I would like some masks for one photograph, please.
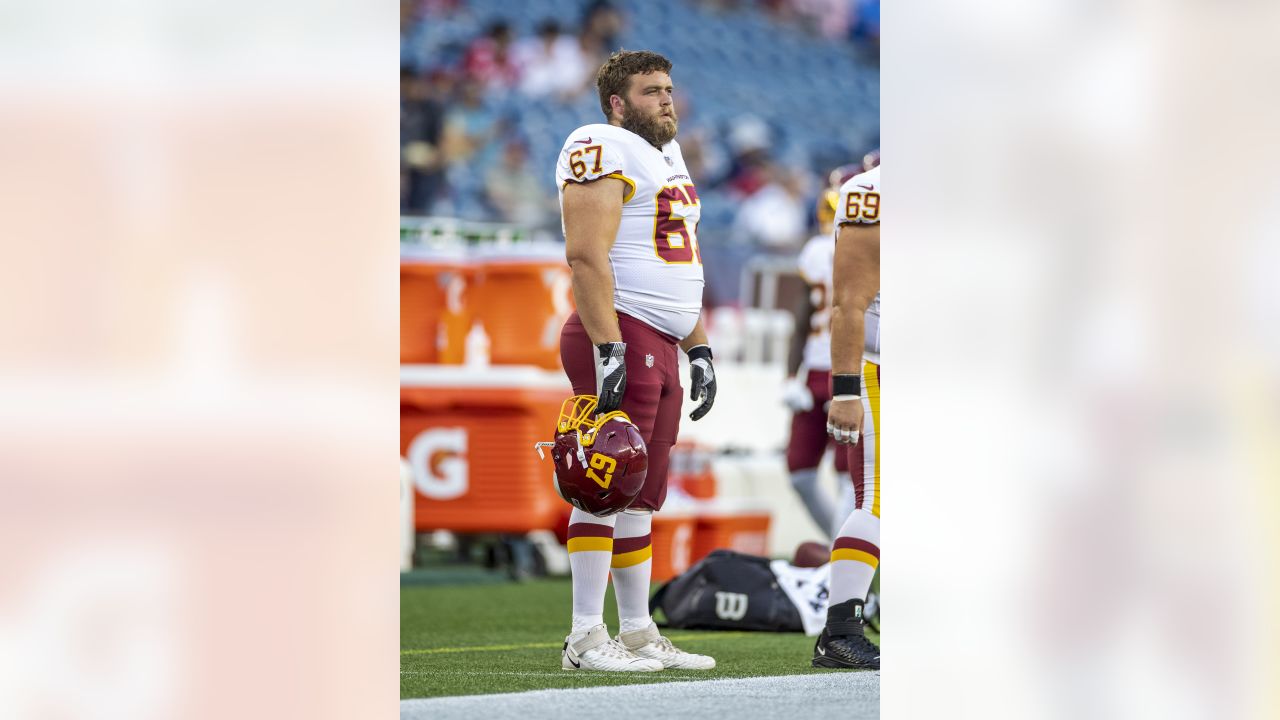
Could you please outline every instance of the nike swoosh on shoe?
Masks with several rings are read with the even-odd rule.
[[[580,662],[575,661],[572,657],[569,656],[567,652],[568,646],[567,640],[564,645],[563,651],[565,656],[569,661],[575,668],[580,669]]]

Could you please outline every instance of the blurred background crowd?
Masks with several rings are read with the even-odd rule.
[[[831,168],[857,160],[879,144],[879,0],[697,0],[690,2],[611,2],[607,0],[401,0],[401,211],[404,216],[431,216],[512,224],[561,240],[553,167],[564,138],[577,126],[602,121],[593,75],[607,56],[618,48],[655,50],[672,60],[680,124],[678,139],[702,198],[703,218],[699,233],[704,247],[718,248],[719,269],[708,268],[709,301],[734,301],[739,270],[753,253],[793,254],[816,228],[815,204]]]

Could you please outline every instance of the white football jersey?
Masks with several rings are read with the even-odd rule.
[[[836,210],[835,223],[837,235],[841,225],[850,224],[877,225],[880,221],[880,165],[871,170],[851,178],[841,186]],[[880,295],[879,291],[865,314],[865,335],[864,356],[866,360],[880,365]]]
[[[803,361],[806,367],[812,370],[829,371],[831,367],[830,350],[830,335],[832,280],[835,240],[834,235],[816,235],[804,245],[798,258],[799,273],[809,286],[810,300],[813,310],[803,351]]]
[[[571,182],[585,182],[608,176],[621,179],[627,186],[618,234],[609,256],[614,276],[614,307],[679,340],[689,336],[700,317],[704,283],[702,261],[697,241],[700,203],[677,142],[673,140],[659,150],[629,130],[606,124],[590,124],[577,129],[567,138],[557,162],[556,177],[562,212],[564,187]]]

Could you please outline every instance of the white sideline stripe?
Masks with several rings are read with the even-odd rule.
[[[737,720],[795,720],[798,708],[803,708],[803,717],[831,717],[843,720],[879,719],[880,674],[872,671],[832,671],[815,674],[675,682],[626,684],[586,688],[552,689],[515,693],[400,700],[400,720],[468,720],[479,717],[497,720],[528,720],[598,715],[607,707],[610,720],[649,719],[657,717],[733,717]]]

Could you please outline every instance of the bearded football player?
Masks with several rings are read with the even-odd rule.
[[[837,533],[831,553],[828,619],[816,643],[812,664],[818,667],[879,669],[879,649],[865,637],[864,605],[879,561],[880,511],[880,346],[879,335],[880,309],[880,167],[849,179],[841,187],[836,219],[837,228],[833,275],[834,294],[831,327],[832,399],[828,416],[827,430],[837,442],[849,446],[851,468],[862,468],[853,474],[856,505]]]
[[[570,519],[568,546],[572,576],[572,626],[562,652],[562,668],[613,671],[654,671],[666,668],[709,669],[716,665],[711,657],[683,652],[660,634],[648,611],[651,568],[650,520],[665,500],[669,455],[678,432],[682,402],[678,349],[686,352],[690,365],[690,399],[700,401],[689,417],[696,421],[706,415],[715,400],[716,384],[711,352],[701,318],[704,276],[696,232],[701,211],[697,193],[675,138],[678,125],[668,59],[648,51],[619,51],[600,68],[596,82],[605,122],[575,129],[565,141],[555,169],[576,312],[563,325],[560,344],[561,358],[576,396],[594,396],[597,418],[621,410],[638,429],[647,452],[647,470],[639,494],[623,512],[597,515],[576,504]],[[603,620],[603,605],[610,573],[613,579],[620,620],[619,634],[611,639]]]

